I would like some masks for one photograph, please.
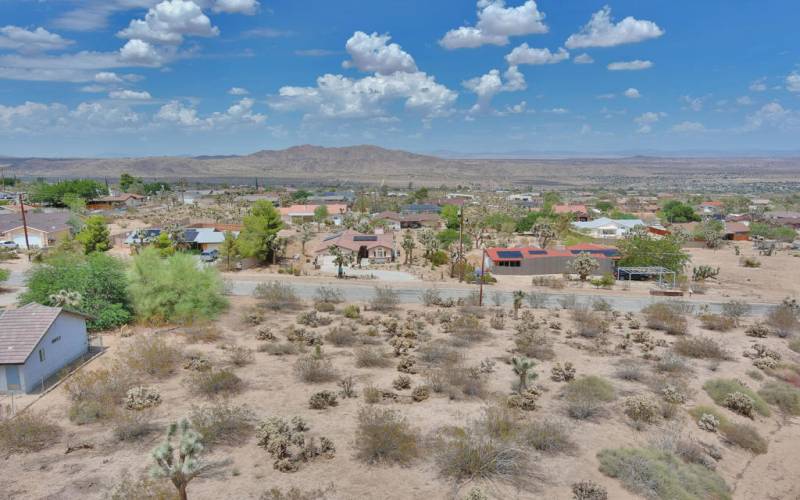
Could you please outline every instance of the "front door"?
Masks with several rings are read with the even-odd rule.
[[[19,372],[19,367],[16,365],[7,365],[5,368],[7,390],[20,390],[21,388]]]

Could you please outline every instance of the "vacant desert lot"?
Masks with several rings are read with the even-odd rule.
[[[305,491],[333,486],[326,498],[349,499],[463,498],[476,486],[491,498],[572,499],[571,484],[588,479],[605,487],[611,499],[642,498],[599,470],[598,451],[609,448],[655,446],[666,441],[691,443],[707,467],[714,468],[730,489],[732,499],[800,497],[796,451],[800,443],[800,429],[795,418],[770,405],[769,416],[756,413],[751,420],[715,403],[702,387],[709,379],[737,379],[754,391],[790,369],[758,370],[744,353],[756,342],[777,353],[786,367],[795,367],[800,356],[788,348],[789,340],[772,335],[760,339],[744,334],[754,317],[725,332],[704,330],[695,316],[688,314],[688,335],[677,336],[646,328],[644,316],[627,317],[606,312],[579,316],[564,310],[532,310],[524,307],[516,321],[508,310],[501,326],[493,309],[483,308],[477,323],[457,323],[475,310],[413,306],[380,312],[362,310],[359,319],[343,318],[344,303],[334,304],[335,311],[316,313],[329,325],[304,327],[304,338],[288,330],[302,313],[313,310],[311,303],[292,310],[272,311],[250,299],[237,298],[227,314],[198,338],[182,328],[138,328],[103,336],[108,351],[83,369],[88,372],[111,366],[136,346],[160,336],[183,357],[163,374],[134,373],[142,364],[127,359],[128,372],[142,385],[156,389],[162,398],[150,417],[155,429],[130,441],[118,441],[113,418],[77,425],[69,420],[71,401],[65,384],[42,397],[30,409],[45,414],[61,428],[61,434],[40,451],[6,454],[0,484],[3,498],[106,499],[125,472],[134,479],[145,476],[151,463],[150,452],[161,440],[165,425],[190,414],[193,408],[215,404],[215,399],[194,393],[196,371],[182,367],[189,353],[208,359],[215,370],[229,369],[243,381],[240,392],[222,392],[232,405],[247,405],[257,423],[269,417],[304,417],[312,435],[329,437],[335,447],[335,457],[301,462],[296,472],[280,472],[273,467],[275,459],[258,444],[255,432],[245,430],[228,444],[215,444],[205,458],[231,460],[211,477],[195,479],[188,488],[190,498],[256,499],[272,487],[297,487]],[[509,417],[519,427],[542,421],[555,422],[570,444],[555,449],[521,446],[529,465],[520,481],[456,479],[442,470],[441,449],[434,446],[444,427],[477,425],[488,407],[504,408],[517,379],[509,360],[520,351],[534,358],[537,377],[531,384],[541,393],[533,411],[518,410]],[[392,409],[404,416],[419,438],[416,455],[403,464],[366,462],[358,457],[362,444],[357,438],[359,409],[368,406],[362,389],[373,386],[396,395],[395,401],[385,398],[371,406]],[[563,394],[568,383],[551,380],[551,368],[567,362],[573,363],[578,376],[600,376],[613,386],[613,396],[595,407],[588,418],[570,418],[570,400]],[[433,384],[435,375],[456,364],[475,380],[452,384],[416,403],[410,389],[393,389],[400,357],[394,357],[389,341],[393,337],[410,338],[409,353],[416,361],[410,387]],[[702,431],[688,411],[700,405],[711,406],[729,422],[752,425],[767,442],[768,452],[757,455],[732,443],[724,434]],[[634,422],[625,412],[627,398],[641,394],[663,406],[663,388],[669,384],[686,400],[676,403],[665,419],[660,410],[648,423]],[[307,383],[299,379],[294,365],[315,352],[308,345],[316,335],[323,340],[320,354],[337,372],[327,382]],[[338,397],[338,405],[320,410],[308,408],[311,395],[322,390],[339,391],[338,379],[353,375],[357,398]],[[672,352],[678,339],[713,339],[728,352],[720,354],[698,353],[687,347],[677,360]],[[364,348],[385,351],[385,366],[358,367]],[[287,344],[287,333],[296,340],[293,354],[274,355]],[[337,326],[350,333],[335,338],[326,335]],[[592,330],[595,319],[608,327],[605,333]],[[257,331],[272,333],[274,340],[257,340]],[[263,318],[244,320],[255,308]],[[131,412],[116,400],[117,412]],[[233,345],[252,350],[251,358]],[[519,342],[527,334],[533,343]],[[69,447],[89,446],[66,453]],[[483,432],[469,428],[467,435]]]

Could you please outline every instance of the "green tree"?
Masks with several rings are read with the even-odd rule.
[[[61,207],[66,207],[65,197],[67,201],[73,200],[77,197],[86,200],[94,199],[107,192],[105,186],[96,181],[87,179],[73,179],[52,183],[48,183],[44,181],[38,181],[31,186],[29,196],[29,200],[34,203],[41,203]]]
[[[516,231],[524,233],[525,232],[530,232],[534,226],[539,220],[548,216],[546,212],[540,211],[531,211],[517,221],[516,226]]]
[[[135,183],[137,179],[131,175],[126,172],[121,174],[120,178],[119,183],[120,190],[127,193],[131,185]]]
[[[460,208],[456,205],[446,205],[442,207],[440,215],[445,222],[447,228],[457,230],[460,226]]]
[[[226,231],[224,234],[224,239],[220,249],[220,255],[226,266],[226,271],[231,271],[233,262],[240,257],[240,253],[238,243],[235,235],[230,231]]]
[[[138,320],[152,324],[160,324],[173,323],[182,324],[212,320],[227,307],[228,302],[224,296],[224,284],[217,270],[212,267],[199,268],[194,257],[183,253],[178,253],[163,259],[155,249],[146,249],[134,258],[129,275],[129,288],[134,309]]]
[[[610,201],[606,200],[599,200],[599,201],[595,203],[595,208],[603,212],[608,212],[614,208],[614,204]]]
[[[574,258],[570,264],[571,271],[578,275],[581,281],[585,281],[589,275],[591,275],[599,266],[599,262],[588,253],[586,252],[581,252]]]
[[[671,223],[684,223],[688,222],[699,221],[700,217],[690,205],[677,200],[668,200],[662,208],[661,215],[665,220]]]
[[[174,242],[166,231],[162,231],[153,241],[152,245],[154,249],[156,249],[161,257],[167,257],[172,255],[176,253],[176,248]]]
[[[294,201],[304,201],[308,199],[308,198],[313,194],[308,191],[301,189],[296,191],[291,194],[291,199]]]
[[[460,235],[459,231],[456,229],[445,229],[437,233],[436,237],[440,243],[440,247],[444,249],[448,249],[455,244],[457,246],[459,241]],[[469,235],[465,234],[464,237],[464,246],[466,250],[472,245],[472,241]]]
[[[270,262],[274,257],[277,244],[277,234],[283,226],[279,213],[269,201],[261,200],[254,203],[250,215],[244,217],[243,223],[244,227],[240,234],[239,239],[240,250],[244,256],[257,258],[260,262]]]
[[[187,500],[187,487],[190,482],[209,468],[212,464],[204,464],[199,460],[204,448],[201,442],[202,436],[191,428],[188,420],[184,418],[178,423],[172,423],[168,428],[167,434],[163,442],[151,452],[155,464],[149,471],[154,478],[168,478],[177,489],[180,500]],[[177,437],[178,444],[177,449],[173,442],[179,430],[180,434]]]
[[[411,265],[413,261],[413,252],[416,246],[413,234],[410,230],[406,230],[403,236],[403,239],[401,245],[404,251],[405,255],[405,264]]]
[[[325,222],[329,216],[328,209],[326,205],[320,205],[315,208],[314,213],[314,219],[318,226],[318,230],[321,224]]]
[[[562,203],[562,198],[560,193],[554,191],[550,191],[543,194],[543,207],[545,211],[550,212],[553,206]]]
[[[618,246],[622,256],[619,265],[626,267],[658,266],[666,268],[678,273],[683,271],[686,265],[690,260],[690,256],[682,248],[682,238],[678,235],[668,235],[659,239],[654,239],[647,231],[633,230],[623,239],[619,242]]]
[[[26,289],[19,298],[21,305],[35,302],[45,305],[52,305],[51,297],[65,290],[78,293],[81,297],[79,305],[75,309],[92,317],[87,323],[90,330],[104,330],[117,327],[127,323],[132,319],[132,307],[129,294],[125,263],[121,260],[104,253],[93,253],[87,256],[66,252],[60,252],[46,258],[42,263],[36,264],[26,274]]]
[[[10,270],[4,268],[0,268],[0,284],[9,280],[10,278],[10,274],[11,274]],[[0,288],[2,288],[1,285]]]
[[[113,246],[110,237],[110,233],[103,217],[98,215],[88,217],[83,228],[76,237],[76,240],[83,245],[84,251],[87,255],[94,252],[103,252],[107,251]]]

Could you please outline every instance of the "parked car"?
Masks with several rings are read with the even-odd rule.
[[[201,256],[201,261],[206,262],[213,262],[217,260],[219,256],[219,251],[215,249],[211,250],[207,250],[202,252],[200,258]]]
[[[0,248],[3,249],[17,250],[18,249],[18,245],[16,242],[9,240],[5,241],[0,241]]]

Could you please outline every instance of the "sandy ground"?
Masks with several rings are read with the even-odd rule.
[[[409,467],[364,465],[356,459],[353,443],[357,413],[363,398],[340,400],[339,406],[322,411],[308,409],[308,397],[321,389],[337,390],[335,383],[310,385],[297,381],[291,369],[297,356],[276,357],[256,351],[254,363],[234,370],[246,383],[246,389],[231,401],[249,405],[258,417],[303,415],[310,424],[312,434],[330,437],[338,448],[334,459],[310,462],[291,475],[273,470],[271,457],[255,444],[255,437],[239,447],[222,446],[214,449],[209,458],[229,458],[233,461],[220,477],[196,480],[188,487],[191,499],[254,499],[269,488],[297,486],[306,490],[334,483],[336,499],[364,499],[454,498],[467,492],[439,476],[430,457],[424,455]],[[599,347],[591,340],[566,337],[569,322],[563,312],[559,313],[565,330],[546,334],[554,341],[556,360],[538,363],[537,370],[544,393],[538,410],[525,415],[528,420],[554,416],[569,425],[578,449],[573,455],[539,456],[537,461],[545,475],[539,491],[516,491],[500,484],[491,489],[494,498],[523,499],[571,499],[570,484],[589,478],[607,487],[611,499],[636,498],[615,480],[598,473],[597,451],[609,447],[647,445],[667,424],[652,426],[643,431],[633,430],[621,411],[621,397],[650,391],[645,385],[613,378],[615,366],[623,358],[642,358],[637,349],[620,357],[613,349],[623,333],[615,327],[607,344]],[[38,399],[32,408],[45,412],[65,429],[58,443],[42,452],[5,457],[0,483],[0,498],[103,499],[125,470],[136,476],[144,474],[150,464],[149,451],[159,442],[160,434],[153,435],[136,444],[116,443],[107,424],[73,425],[66,418],[69,402],[61,387]],[[739,499],[768,498],[800,498],[799,466],[795,454],[800,442],[800,427],[795,419],[757,417],[754,424],[770,442],[770,453],[757,457],[724,443],[719,436],[700,431],[684,411],[677,420],[686,434],[723,450],[718,470]],[[494,331],[490,339],[463,351],[471,365],[487,358],[497,360],[496,371],[488,377],[489,394],[486,398],[451,401],[441,394],[421,403],[392,403],[424,436],[445,425],[464,424],[479,417],[485,404],[509,394],[514,375],[506,362],[512,345],[512,321],[508,319],[505,330]],[[594,374],[610,378],[618,392],[618,400],[608,405],[606,416],[590,421],[573,421],[564,416],[564,403],[558,398],[562,384],[550,380],[549,372],[555,361],[573,361],[580,375]],[[693,334],[723,338],[735,359],[716,366],[700,359],[691,361],[692,370],[684,379],[691,389],[691,397],[684,407],[712,403],[700,387],[710,377],[736,377],[755,387],[759,385],[744,373],[752,368],[749,360],[740,355],[754,340],[744,335],[742,328],[726,333],[702,332],[692,319]],[[185,349],[206,352],[217,366],[225,366],[226,353],[218,347],[225,342],[257,348],[253,327],[243,325],[240,318],[253,299],[234,298],[232,309],[219,322],[225,337],[217,343],[184,345],[184,338],[174,333],[160,333]],[[163,402],[158,408],[156,419],[160,427],[187,414],[191,406],[205,401],[186,395],[187,371],[178,368],[171,378],[146,381],[160,391]],[[341,375],[354,374],[360,390],[368,382],[387,389],[398,373],[394,368],[356,369],[351,348],[324,347]],[[84,369],[92,370],[107,363],[132,340],[104,335],[108,351]],[[781,338],[770,337],[762,341],[782,354],[785,361],[800,361]],[[295,315],[269,315],[265,323],[280,333]],[[87,443],[95,448],[65,454],[66,447]],[[438,325],[428,327],[434,338],[443,337]],[[153,329],[137,328],[135,335],[153,335]],[[535,311],[536,317],[555,315],[553,311]],[[412,375],[415,385],[423,381],[422,375]],[[747,420],[726,412],[731,420]],[[656,332],[653,337],[675,340]],[[318,332],[325,333],[329,327],[319,327]],[[649,362],[641,360],[647,371]]]

